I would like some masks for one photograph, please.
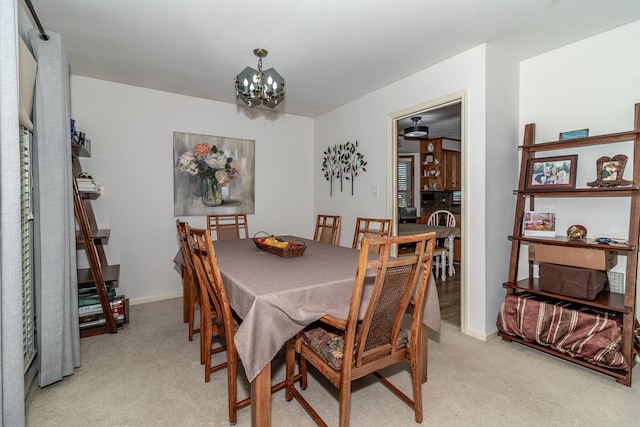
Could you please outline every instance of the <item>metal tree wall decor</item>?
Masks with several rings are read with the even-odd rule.
[[[365,173],[367,163],[364,159],[364,155],[357,151],[358,145],[358,140],[354,144],[349,141],[347,143],[338,145],[330,146],[322,153],[326,156],[323,159],[322,169],[326,180],[330,181],[330,196],[333,196],[333,184],[335,179],[340,180],[340,191],[343,191],[343,180],[351,181],[351,195],[354,195],[354,181],[360,169]]]
[[[333,194],[333,182],[335,177],[341,178],[341,168],[339,167],[338,156],[338,146],[334,144],[334,147],[328,147],[326,151],[323,152],[324,156],[322,166],[322,170],[324,173],[324,178],[330,182],[330,196],[334,195]]]

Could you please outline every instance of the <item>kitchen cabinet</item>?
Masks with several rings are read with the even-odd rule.
[[[434,138],[436,139],[422,140],[420,144],[421,174],[421,191],[456,191],[461,189],[461,153],[458,151],[447,150],[443,149],[443,142],[442,138]]]
[[[461,189],[461,153],[457,151],[443,150],[442,152],[443,174],[443,181],[442,185],[443,191],[456,191]]]

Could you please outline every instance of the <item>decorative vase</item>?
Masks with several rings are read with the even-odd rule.
[[[218,206],[222,204],[222,192],[220,187],[217,182],[214,178],[206,178],[202,180],[202,203],[207,206]]]

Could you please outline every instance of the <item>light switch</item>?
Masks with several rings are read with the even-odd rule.
[[[375,197],[379,197],[379,185],[374,185],[373,188],[373,196]]]

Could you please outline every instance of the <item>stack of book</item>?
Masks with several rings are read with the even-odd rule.
[[[98,304],[99,306],[100,302],[97,289],[94,287],[88,287],[84,288],[80,288],[78,291],[78,306],[81,307]],[[113,302],[116,297],[116,292],[114,286],[111,284],[106,284],[105,286],[107,295],[109,302]]]
[[[99,192],[99,189],[97,185],[92,178],[88,177],[77,177],[76,180],[79,192]]]
[[[103,312],[101,304],[99,302],[95,304],[80,306],[79,309],[79,324],[81,329],[103,325],[106,323],[105,316]],[[118,295],[110,302],[111,308],[111,314],[114,318],[117,324],[120,326],[127,320],[127,301],[123,295]]]

